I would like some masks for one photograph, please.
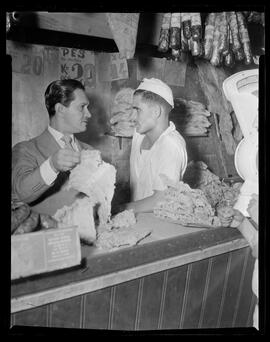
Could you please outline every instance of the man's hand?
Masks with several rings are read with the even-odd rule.
[[[69,149],[64,148],[59,150],[55,153],[55,154],[51,156],[50,161],[52,167],[57,171],[66,171],[70,170],[76,166],[80,161],[80,152]]]
[[[237,227],[241,224],[245,217],[239,210],[235,209],[233,209],[234,211],[233,219],[231,223],[230,222],[230,227],[236,228]]]

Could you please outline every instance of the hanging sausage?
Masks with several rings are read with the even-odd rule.
[[[170,48],[173,59],[179,60],[181,52],[190,52],[193,57],[202,57],[210,62],[214,66],[219,66],[224,65],[228,67],[232,67],[236,61],[244,61],[247,65],[253,63],[253,58],[250,43],[249,33],[247,27],[248,18],[254,22],[264,24],[264,16],[256,12],[227,12],[209,13],[206,17],[204,24],[204,33],[203,35],[201,13],[195,12],[193,13],[165,13],[163,17],[158,48],[160,52],[167,52]]]
[[[237,19],[239,30],[239,35],[241,43],[242,43],[244,55],[244,61],[246,65],[251,64],[252,60],[252,55],[250,47],[250,41],[248,31],[246,25],[245,19],[242,13],[240,12],[236,12]]]
[[[208,60],[210,60],[212,55],[213,45],[214,31],[215,25],[216,13],[209,13],[207,17],[205,23],[204,45],[204,58]]]
[[[183,32],[184,36],[186,39],[190,39],[192,34],[191,33],[191,18],[190,13],[181,13],[181,20],[183,28]]]
[[[180,56],[180,50],[181,46],[180,45],[181,41],[180,38],[181,20],[180,13],[172,13],[171,17],[170,34],[170,46],[172,50],[172,55],[175,60],[178,60]]]
[[[200,13],[190,13],[191,23],[191,34],[194,41],[200,41],[202,37],[202,30],[201,21],[201,17]]]
[[[171,13],[166,13],[164,14],[163,15],[162,24],[160,32],[160,35],[158,47],[158,51],[163,52],[167,52],[169,48],[169,44],[170,40],[169,33],[171,18]]]

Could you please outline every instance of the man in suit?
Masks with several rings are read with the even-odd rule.
[[[71,169],[75,167],[80,161],[80,151],[83,149],[92,149],[91,146],[77,140],[73,134],[85,131],[87,127],[87,122],[91,115],[88,109],[89,102],[85,92],[85,88],[79,81],[71,79],[54,81],[47,88],[45,92],[45,103],[49,116],[49,125],[42,134],[28,141],[24,141],[17,144],[13,147],[12,154],[12,200],[25,202],[31,206],[33,210],[45,214],[54,215],[56,211],[66,205],[70,205],[81,195],[73,189],[67,190],[65,186]]]

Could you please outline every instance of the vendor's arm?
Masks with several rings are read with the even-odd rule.
[[[136,215],[138,213],[148,212],[152,212],[153,210],[156,206],[158,202],[162,200],[163,196],[163,192],[161,191],[154,191],[153,195],[137,201],[126,203],[116,208],[117,212],[122,212],[120,211],[132,209]]]

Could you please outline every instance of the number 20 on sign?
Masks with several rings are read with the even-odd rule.
[[[37,76],[40,76],[42,73],[43,75],[43,60],[42,56],[38,55],[33,55],[23,54],[20,68],[20,72],[24,74],[33,74]]]

